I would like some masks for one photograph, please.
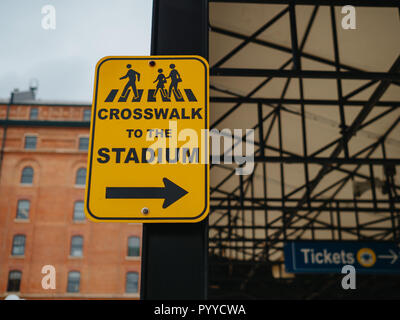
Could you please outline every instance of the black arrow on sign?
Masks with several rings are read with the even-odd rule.
[[[163,208],[166,208],[175,202],[188,193],[188,192],[171,181],[167,178],[163,178],[164,186],[166,187],[106,187],[106,199],[164,199]]]

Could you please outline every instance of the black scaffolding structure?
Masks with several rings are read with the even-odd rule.
[[[340,22],[335,11],[338,6],[349,5],[374,8],[385,7],[399,14],[399,3],[395,1],[360,0],[356,1],[267,1],[212,0],[209,5],[212,12],[214,3],[225,6],[248,6],[255,5],[270,6],[281,5],[280,11],[267,21],[259,21],[260,28],[250,34],[220,26],[210,19],[210,35],[219,35],[236,42],[210,64],[210,101],[212,110],[223,109],[211,116],[210,128],[222,129],[238,120],[237,111],[246,108],[252,118],[252,127],[255,131],[254,141],[249,141],[246,133],[235,137],[235,141],[254,144],[254,171],[249,175],[235,176],[236,165],[211,164],[211,205],[209,225],[209,298],[331,298],[346,295],[340,288],[340,277],[336,275],[287,275],[283,267],[283,244],[289,240],[315,240],[394,241],[400,243],[400,152],[391,150],[400,131],[399,99],[382,99],[390,87],[398,94],[400,90],[400,50],[386,70],[370,71],[345,63],[346,59],[341,53],[338,32]],[[290,56],[277,68],[251,68],[229,64],[248,45],[258,46]],[[310,146],[309,121],[328,121],[313,113],[313,108],[334,109],[338,114],[337,133],[313,150]],[[395,289],[400,283],[399,276],[379,276],[361,275],[360,289],[352,297],[377,297],[377,291],[383,297],[400,297]],[[324,36],[332,40],[333,59],[321,56],[306,47],[309,36],[322,9],[328,14],[331,31]],[[307,79],[332,80],[331,88],[337,98],[306,98]],[[283,18],[287,19],[291,45],[286,46],[259,36]],[[259,80],[249,92],[239,92],[224,84],[225,79],[241,81]],[[263,96],[260,92],[278,77],[284,81],[279,97]],[[311,12],[300,34],[297,9],[306,4]],[[300,137],[299,152],[295,152],[284,144],[287,132]],[[293,184],[287,169],[293,165],[302,177],[302,183]],[[358,139],[370,128],[379,125],[380,133],[369,137],[370,142]],[[285,126],[285,116],[298,118],[300,125],[294,128]],[[360,80],[359,85],[346,93],[343,83],[347,80]],[[302,68],[304,61],[312,61],[319,65],[320,69]],[[289,86],[295,84],[298,89],[297,97],[287,96]],[[213,55],[213,47],[210,43],[210,59]],[[276,143],[269,142],[274,133]],[[399,29],[386,31],[399,34]],[[248,54],[248,61],[257,58]]]

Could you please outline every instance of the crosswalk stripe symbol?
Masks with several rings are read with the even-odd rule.
[[[168,97],[168,92],[164,88],[164,92],[159,91],[155,97],[154,95],[155,89],[147,89],[147,102],[155,102],[161,98],[163,102],[169,102],[172,100],[171,97]],[[183,89],[187,99],[187,101],[192,102],[198,102],[194,94],[191,89]],[[119,90],[117,89],[111,89],[107,97],[103,102],[113,102],[117,95]],[[184,96],[179,88],[177,93],[174,89],[172,92],[176,102],[185,102]],[[127,102],[131,92],[130,88],[124,96],[120,96],[117,102]],[[133,97],[131,101],[134,102],[140,102],[142,98],[144,90],[142,89],[138,89],[138,97],[136,98]]]
[[[112,89],[106,99],[105,102],[113,102],[113,101],[115,97],[118,92],[118,89]]]
[[[197,102],[197,100],[191,89],[184,89],[185,92],[187,97],[190,102]]]
[[[142,89],[138,89],[138,97],[134,98],[136,97],[133,97],[132,102],[140,102],[140,101],[142,97],[142,95],[144,90]]]
[[[160,90],[154,97],[155,90],[153,89],[149,89],[148,91],[148,95],[147,102],[155,102],[157,101],[157,97],[161,96],[163,102],[168,102],[172,101],[168,98],[168,95],[165,89],[160,89],[163,90],[164,90],[162,94]]]
[[[129,89],[126,94],[127,95],[123,96],[121,95],[118,101],[119,102],[126,102],[128,98],[131,91],[130,89]]]

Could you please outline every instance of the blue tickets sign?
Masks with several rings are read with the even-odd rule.
[[[400,245],[393,242],[368,242],[346,241],[288,241],[284,246],[285,267],[287,272],[296,273],[340,273],[343,265],[353,265],[357,272],[368,273],[400,273]]]

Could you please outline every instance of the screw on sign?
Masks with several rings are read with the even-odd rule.
[[[153,56],[149,57],[105,57],[98,62],[96,69],[90,135],[85,204],[85,211],[88,218],[95,221],[138,222],[199,222],[209,214],[209,199],[208,131],[209,123],[209,68],[206,60],[197,56]]]

